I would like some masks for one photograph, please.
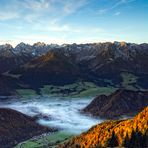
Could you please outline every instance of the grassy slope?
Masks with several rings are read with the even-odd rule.
[[[61,131],[57,132],[51,135],[44,136],[38,137],[35,139],[31,139],[27,141],[21,143],[16,146],[15,148],[32,148],[39,147],[37,148],[41,147],[45,147],[49,146],[53,147],[62,142],[72,137],[73,135],[71,133],[63,132],[65,131]]]
[[[129,73],[123,72],[125,73],[121,73],[122,81],[122,86],[127,89],[136,90],[138,86],[136,86],[137,81],[138,77],[130,73]]]
[[[104,87],[100,87],[91,82],[77,82],[72,84],[61,86],[49,85],[45,85],[41,88],[40,89],[40,94],[43,95],[61,96],[67,97],[65,96],[80,97],[89,97],[89,96],[93,97],[97,95],[105,94],[108,95],[113,92],[117,89],[116,86],[113,85],[111,80],[104,79],[106,80],[103,81],[111,83],[110,84],[110,86]],[[122,78],[121,87],[123,87],[127,89],[134,90],[141,89],[137,84],[138,77],[130,73],[126,72],[122,72],[121,75]],[[24,96],[37,95],[37,94],[34,90],[28,89],[18,89],[17,91],[20,96]]]
[[[43,95],[61,96],[65,96],[80,97],[89,97],[89,96],[93,97],[97,95],[104,94],[108,95],[113,92],[115,91],[117,86],[114,86],[114,85],[111,80],[108,79],[104,79],[104,82],[108,82],[109,85],[105,87],[100,87],[91,82],[77,82],[72,84],[61,86],[50,85],[46,85],[41,88],[40,89],[40,94]],[[137,85],[138,77],[133,74],[126,72],[122,72],[121,75],[122,80],[121,85],[121,87],[123,87],[127,89],[133,90],[142,89]],[[18,89],[16,90],[19,95],[26,98],[27,97],[29,97],[33,95],[38,95],[38,93],[36,91],[29,88],[26,87],[28,86],[24,86],[25,89]],[[11,75],[11,77],[19,77],[19,75]]]
[[[21,95],[22,96],[28,96],[33,95],[31,96],[36,95],[37,95],[35,91],[31,89],[17,89],[17,93]]]
[[[41,88],[40,89],[40,94],[43,95],[59,96],[70,97],[68,96],[75,97],[95,97],[93,96],[104,94],[108,95],[116,90],[116,88],[114,87],[108,86],[110,87],[100,87],[94,84],[95,83],[87,82],[79,82],[71,84],[62,86],[46,85]],[[37,94],[34,90],[30,89],[17,89],[18,94],[23,97],[36,96]]]

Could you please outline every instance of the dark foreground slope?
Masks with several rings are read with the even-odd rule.
[[[30,138],[34,136],[42,134],[43,133],[52,132],[56,129],[52,129],[50,128],[44,127],[36,123],[34,119],[19,112],[11,109],[0,108],[0,147],[5,148],[11,148],[18,143],[25,140]]]
[[[63,144],[59,145],[59,148],[92,148],[111,147],[122,146],[130,148],[144,148],[148,147],[148,108],[147,106],[144,110],[132,119],[125,120],[109,121],[99,124],[93,127],[86,132],[81,134],[80,136],[77,136],[68,141]]]
[[[148,105],[148,92],[146,91],[136,91],[121,89],[120,89],[109,95],[110,96],[102,95],[98,96],[86,107],[82,110],[82,112],[92,114],[90,115],[106,118],[112,119],[115,118],[119,118],[122,116],[127,115],[131,116],[137,113],[141,110],[146,106]]]

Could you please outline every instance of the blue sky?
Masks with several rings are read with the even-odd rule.
[[[148,42],[148,0],[0,0],[0,44],[9,43],[15,46],[17,43],[22,42],[32,44],[39,41],[47,43],[56,43],[60,44],[67,43],[84,43],[89,42],[124,41],[138,43]]]

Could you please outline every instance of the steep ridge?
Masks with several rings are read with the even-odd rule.
[[[85,107],[82,111],[82,112],[91,114],[91,115],[100,117],[105,118],[113,119],[114,118],[120,118],[125,115],[126,116],[132,116],[136,113],[137,113],[141,110],[146,106],[148,106],[148,91],[136,91],[121,89],[120,89],[108,96],[104,95],[97,96],[87,107]]]
[[[48,84],[61,85],[65,84],[72,83],[79,79],[80,75],[79,69],[78,66],[73,63],[72,59],[69,58],[64,55],[60,52],[53,51],[49,51],[47,54],[35,59],[31,60],[31,61],[20,68],[16,70],[11,72],[11,73],[16,74],[21,74],[20,79],[22,81],[26,83],[31,85],[33,87],[40,87],[43,85]]]
[[[56,130],[54,129],[45,127],[40,125],[36,123],[34,119],[19,112],[11,109],[1,108],[0,109],[0,147],[5,148],[10,148],[14,146],[20,142],[41,134],[46,133],[53,132]]]
[[[82,147],[88,148],[93,147],[91,148],[112,147],[122,146],[130,148],[144,148],[148,147],[148,140],[147,142],[148,136],[148,107],[145,108],[145,109],[132,119],[124,120],[107,121],[103,123],[97,125],[93,127],[86,132],[83,133],[79,136],[77,136],[66,142],[58,146],[60,148],[84,148]]]

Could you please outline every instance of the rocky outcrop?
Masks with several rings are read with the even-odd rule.
[[[91,148],[96,148],[115,147],[119,147],[138,148],[144,148],[148,147],[148,140],[147,142],[148,136],[148,107],[145,108],[145,109],[132,119],[124,120],[107,121],[97,125],[91,128],[86,132],[82,133],[82,134],[73,138],[58,146],[60,148],[84,148],[82,147],[88,148],[93,147]]]
[[[11,148],[20,142],[21,142],[28,139],[41,134],[46,133],[53,132],[56,130],[53,128],[48,128],[40,125],[35,122],[34,118],[32,118],[17,111],[11,109],[1,108],[0,109],[0,147],[5,148]]]
[[[141,110],[146,106],[148,105],[148,92],[146,91],[136,91],[121,89],[120,89],[108,96],[104,95],[97,96],[87,107],[85,107],[82,111],[82,112],[91,114],[91,115],[99,117],[112,119],[115,118],[120,118],[125,115],[126,116],[132,116],[136,113],[137,113]]]

